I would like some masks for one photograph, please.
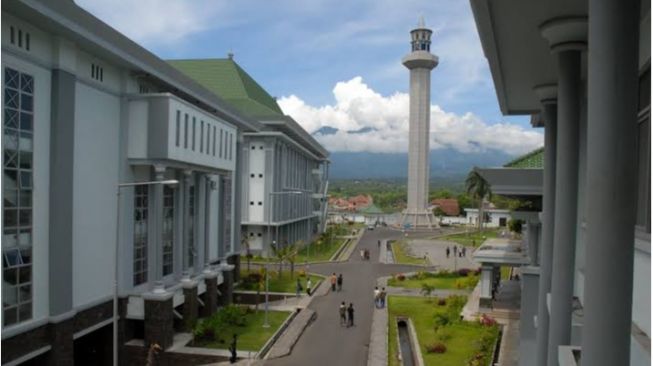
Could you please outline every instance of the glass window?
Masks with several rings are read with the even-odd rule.
[[[133,260],[134,265],[133,282],[134,286],[147,282],[147,253],[148,231],[148,186],[136,186],[134,192],[134,224],[133,247]]]
[[[179,147],[180,145],[180,122],[181,124],[180,117],[180,112],[178,109],[176,112],[176,146]]]
[[[188,129],[188,123],[189,125],[188,115],[186,112],[184,115],[184,148],[187,149],[188,147],[188,136],[189,138]]]
[[[202,119],[201,122],[200,127],[201,125],[200,134],[200,153],[203,153],[204,149],[204,122]]]
[[[173,273],[174,247],[174,189],[164,185],[163,192],[163,216],[162,239],[162,275],[165,276]]]
[[[2,285],[4,326],[16,324],[31,319],[32,315],[32,233],[32,179],[33,159],[32,155],[33,135],[34,80],[32,76],[7,67],[4,71],[4,90],[5,94],[4,113],[5,119],[3,137],[3,230],[2,250],[3,254],[3,281]],[[19,30],[19,43],[23,35]]]
[[[213,126],[213,137],[212,155],[215,156],[216,154],[216,126]]]
[[[196,137],[196,119],[194,116],[192,119],[192,150],[195,151]]]

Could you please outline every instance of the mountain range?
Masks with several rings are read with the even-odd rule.
[[[341,152],[331,152],[330,178],[339,179],[393,178],[405,178],[407,175],[408,153]],[[485,167],[494,167],[501,166],[516,157],[499,150],[479,148],[479,152],[461,152],[453,148],[431,150],[429,155],[430,165],[430,174],[431,178],[461,177],[466,175],[474,166]],[[323,126],[311,134],[315,136],[335,134],[339,129],[328,126]],[[367,127],[360,130],[348,131],[346,133],[369,133],[373,128]]]
[[[329,174],[333,179],[400,178],[407,176],[408,153],[342,152],[332,152],[330,156],[331,161]],[[515,157],[499,150],[488,150],[481,152],[464,153],[452,148],[430,150],[430,174],[431,178],[440,177],[465,176],[474,166],[485,167],[496,167],[501,166]]]

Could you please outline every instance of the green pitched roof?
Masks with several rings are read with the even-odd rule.
[[[504,165],[504,167],[511,168],[536,168],[543,169],[544,165],[544,147],[541,147],[526,154],[516,158]]]
[[[378,208],[375,204],[372,204],[370,205],[364,209],[360,210],[359,212],[363,214],[383,214],[383,211]]]
[[[232,59],[195,59],[193,60],[169,60],[168,63],[216,94],[228,103],[245,115],[256,118],[271,118],[284,116],[275,99],[271,96],[248,74]]]

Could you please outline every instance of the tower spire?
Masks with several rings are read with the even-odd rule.
[[[418,23],[417,27],[420,28],[426,28],[425,25],[424,17],[422,13],[420,13],[420,15],[418,19]]]

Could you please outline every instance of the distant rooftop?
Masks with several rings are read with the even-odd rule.
[[[246,72],[231,58],[225,59],[201,59],[179,60],[167,60],[168,63],[216,94],[246,116],[261,119],[269,118],[274,119],[284,117],[283,113],[275,99],[269,94]]]
[[[544,165],[543,152],[544,154],[544,147],[541,147],[526,154],[516,158],[509,162],[504,165],[505,168],[526,168],[543,169]]]

